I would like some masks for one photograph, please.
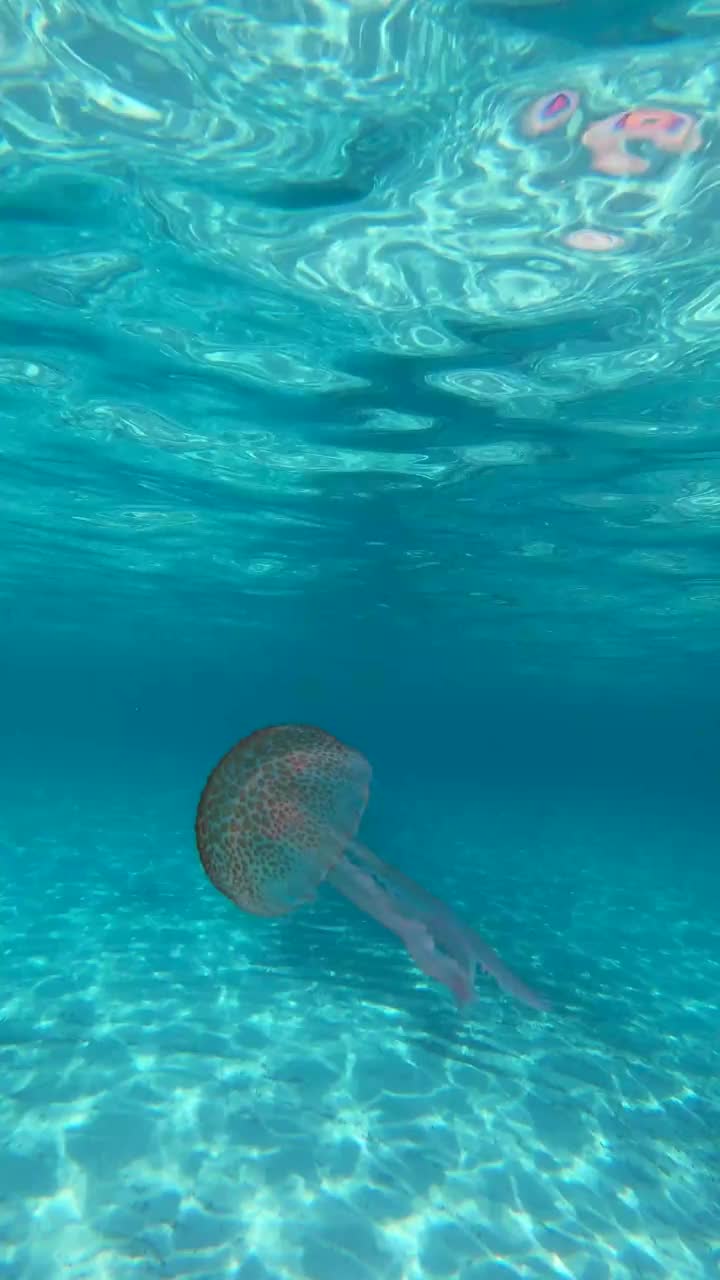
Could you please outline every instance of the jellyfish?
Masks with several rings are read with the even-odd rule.
[[[414,881],[367,849],[356,837],[369,795],[371,768],[364,756],[318,727],[284,723],[255,731],[231,749],[210,774],[198,804],[195,827],[197,847],[203,867],[211,883],[243,911],[263,917],[283,916],[314,900],[320,884],[326,882],[400,939],[418,969],[450,990],[460,1008],[473,1000],[477,965],[495,979],[501,989],[536,1009],[547,1010],[550,1003],[509,970],[492,948],[446,906]]]
[[[695,151],[703,144],[697,122],[693,116],[663,108],[638,108],[608,117],[591,125],[582,136],[582,142],[592,153],[592,169],[613,176],[639,175],[649,169],[649,161],[645,158],[626,151],[626,143],[632,141],[649,141],[659,150],[674,153],[687,153]]]

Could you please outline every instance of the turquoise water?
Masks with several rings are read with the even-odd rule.
[[[484,3],[480,0],[160,0],[17,0],[0,2],[0,285],[0,508],[3,716],[0,828],[0,1278],[26,1280],[716,1280],[720,1263],[720,939],[717,849],[718,643],[720,519],[717,130],[720,9],[715,3]],[[192,831],[201,790],[222,754],[256,728],[290,721],[318,725],[365,755],[373,770],[361,840],[456,911],[553,1009],[530,1009],[478,973],[475,1003],[459,1013],[447,991],[415,967],[397,939],[326,884],[313,904],[274,920],[242,914],[203,874]]]

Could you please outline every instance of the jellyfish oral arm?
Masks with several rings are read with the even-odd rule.
[[[450,908],[396,868],[383,861],[357,841],[351,841],[344,858],[330,871],[329,880],[359,907],[397,935],[420,970],[445,985],[461,1006],[473,1000],[476,965],[494,978],[502,990],[538,1010],[548,1010],[551,1004],[516,976],[485,941],[457,917]]]
[[[372,874],[357,866],[345,857],[329,872],[328,881],[360,909],[399,937],[418,968],[429,977],[437,980],[451,991],[459,1005],[468,1004],[473,998],[473,972],[468,968],[464,968],[451,956],[438,950],[430,930],[422,920],[401,913],[397,908],[392,897]]]
[[[424,921],[432,937],[461,962],[470,976],[471,986],[474,980],[476,963],[495,980],[503,991],[533,1008],[546,1012],[552,1007],[551,1002],[528,986],[506,966],[495,950],[473,930],[464,924],[448,906],[393,866],[383,862],[367,848],[353,840],[349,848],[357,855],[367,861],[386,882],[392,885],[411,904],[413,913]]]

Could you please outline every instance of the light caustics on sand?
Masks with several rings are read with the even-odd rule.
[[[244,911],[261,916],[281,916],[314,899],[319,885],[326,880],[359,908],[399,937],[420,971],[448,987],[461,1007],[473,1000],[476,966],[493,976],[501,988],[537,1010],[547,1010],[551,1004],[511,972],[488,944],[456,917],[452,910],[394,867],[379,858],[355,839],[368,800],[371,768],[363,756],[321,729],[304,725],[279,725],[256,731],[229,750],[210,775],[200,799],[196,819],[197,846],[204,869],[214,886]]]

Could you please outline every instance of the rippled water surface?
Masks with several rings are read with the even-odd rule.
[[[202,626],[237,626],[249,598],[257,628],[309,609],[399,631],[457,624],[531,673],[556,668],[605,678],[630,658],[676,668],[692,653],[705,661],[714,649],[720,495],[717,455],[716,15],[712,5],[641,6],[629,16],[615,3],[588,18],[582,5],[443,4],[425,0],[250,0],[242,5],[111,3],[2,5],[2,356],[4,592],[26,612],[76,632],[89,624],[85,583],[117,632],[128,612],[161,629],[171,603],[202,615]],[[693,153],[668,153],[644,141],[630,146],[648,158],[645,174],[620,180],[594,170],[582,135],[592,122],[638,105],[682,111],[697,119],[703,145]],[[568,124],[532,138],[522,126],[529,105],[555,90],[574,90],[581,102]],[[589,228],[623,241],[607,253],[574,248],[566,239]],[[403,619],[381,618],[401,591]]]

